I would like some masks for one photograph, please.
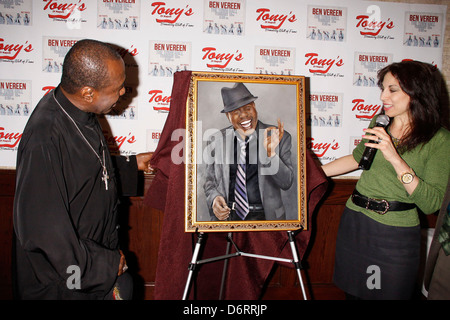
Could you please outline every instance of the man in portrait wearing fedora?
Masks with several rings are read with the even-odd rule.
[[[210,137],[207,147],[207,154],[211,156],[211,160],[206,163],[204,190],[208,206],[212,220],[286,220],[285,208],[282,201],[281,190],[288,190],[294,182],[294,173],[291,157],[291,135],[283,129],[283,124],[278,119],[278,127],[269,125],[258,120],[255,104],[257,97],[253,96],[243,83],[237,83],[232,87],[223,87],[221,91],[224,107],[221,112],[225,114],[230,122],[230,126],[219,131]]]

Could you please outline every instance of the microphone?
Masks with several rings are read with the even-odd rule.
[[[358,168],[364,170],[369,170],[373,161],[375,155],[377,150],[376,148],[368,147],[366,147],[362,157],[359,163],[359,164]],[[388,116],[383,114],[377,117],[375,127],[385,127],[389,124],[390,120]],[[375,141],[371,143],[378,143],[378,141]]]

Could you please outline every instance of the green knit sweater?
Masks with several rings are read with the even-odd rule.
[[[429,142],[401,155],[404,160],[414,171],[420,182],[412,195],[408,194],[399,180],[393,167],[383,156],[382,152],[378,151],[370,169],[363,171],[355,188],[362,194],[371,198],[410,203],[414,203],[426,214],[431,214],[440,209],[449,178],[450,172],[450,132],[442,127]],[[419,219],[417,209],[405,211],[389,211],[384,216],[377,213],[355,205],[350,198],[347,202],[347,207],[360,212],[379,222],[387,225],[404,227],[415,226],[419,225]],[[365,148],[364,144],[367,140],[363,139],[353,151],[353,157],[358,163],[361,158]]]

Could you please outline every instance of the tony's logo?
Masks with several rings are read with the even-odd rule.
[[[390,19],[390,18],[386,21],[377,20],[373,18],[369,19],[369,15],[360,15],[355,18],[359,21],[358,22],[356,26],[357,28],[361,28],[365,31],[360,31],[360,34],[364,36],[376,36],[385,28],[390,29],[394,28],[394,23]]]
[[[4,132],[5,128],[1,127],[0,128],[0,147],[13,148],[18,144],[22,136],[22,134],[21,133],[11,132]]]
[[[306,66],[310,66],[309,68],[309,72],[313,73],[324,74],[328,73],[333,66],[335,66],[340,67],[344,65],[343,59],[338,56],[336,59],[331,59],[319,58],[319,55],[316,53],[308,53],[304,56],[308,59],[307,60],[305,64]]]
[[[242,61],[244,58],[242,54],[237,49],[236,53],[220,53],[216,51],[216,48],[212,47],[206,47],[201,50],[206,53],[204,55],[201,60],[208,60],[211,62],[207,63],[207,67],[212,68],[219,68],[223,69],[227,67],[229,63],[233,60],[238,61]]]
[[[78,3],[64,3],[62,4],[55,0],[45,0],[43,1],[48,3],[44,6],[44,11],[50,10],[53,13],[49,13],[48,16],[50,18],[68,19],[74,12],[76,10],[77,10],[81,12],[86,10],[87,8],[85,4],[86,3],[81,3],[81,0],[78,1]]]
[[[260,8],[255,11],[259,14],[256,20],[256,21],[260,21],[264,24],[261,24],[261,28],[264,29],[272,29],[276,30],[280,29],[282,25],[286,22],[286,20],[290,22],[294,22],[297,20],[296,16],[292,12],[292,11],[287,14],[274,14],[270,13],[270,9],[264,8]]]
[[[314,152],[317,157],[323,157],[330,149],[331,147],[331,150],[336,150],[340,148],[339,143],[334,140],[330,143],[331,142],[316,142],[314,138],[310,137],[311,138],[307,138],[307,146],[310,150]]]
[[[383,106],[379,105],[371,105],[365,104],[365,100],[363,99],[355,99],[351,101],[354,104],[352,110],[357,112],[360,114],[356,114],[356,118],[359,119],[372,119],[378,112],[381,108]]]
[[[136,47],[133,46],[135,45],[130,45],[132,46],[128,49],[123,48],[117,49],[117,51],[121,56],[123,58],[128,55],[132,56],[133,57],[138,55],[139,53]]]
[[[110,132],[103,130],[103,133],[107,142],[108,146],[111,151],[118,151],[126,141],[127,144],[132,144],[136,142],[137,142],[137,140],[135,136],[130,132],[128,136],[122,135],[123,136],[116,135],[118,136],[113,136]]]
[[[171,96],[166,96],[162,94],[164,92],[161,90],[151,90],[148,92],[150,96],[149,103],[157,103],[155,104],[157,105],[152,108],[156,111],[168,111],[170,110],[170,106]]]
[[[156,18],[156,22],[161,23],[166,23],[173,24],[177,22],[181,15],[190,16],[194,14],[193,10],[187,4],[185,8],[167,8],[165,2],[154,2],[150,5],[154,8],[150,15],[159,15],[159,18]]]
[[[28,44],[28,41],[25,42],[25,44],[8,44],[4,43],[4,39],[0,37],[0,59],[13,60],[17,57],[22,50],[26,51],[24,52],[29,52],[33,51],[33,48],[31,44]]]
[[[43,92],[44,90],[44,96],[51,92],[54,88],[55,90],[55,86],[44,86],[42,89]]]

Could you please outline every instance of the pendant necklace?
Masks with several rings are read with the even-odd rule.
[[[100,139],[101,144],[103,153],[102,155],[103,161],[99,155],[94,149],[87,139],[81,131],[78,126],[74,120],[66,111],[61,105],[56,98],[55,93],[53,90],[53,97],[56,102],[61,109],[72,122],[86,143],[94,153],[97,157],[101,165],[103,170],[102,173],[102,181],[104,181],[105,185],[105,189],[108,190],[108,181],[109,177],[108,172],[106,167],[105,156],[105,150],[103,142],[101,138]]]

